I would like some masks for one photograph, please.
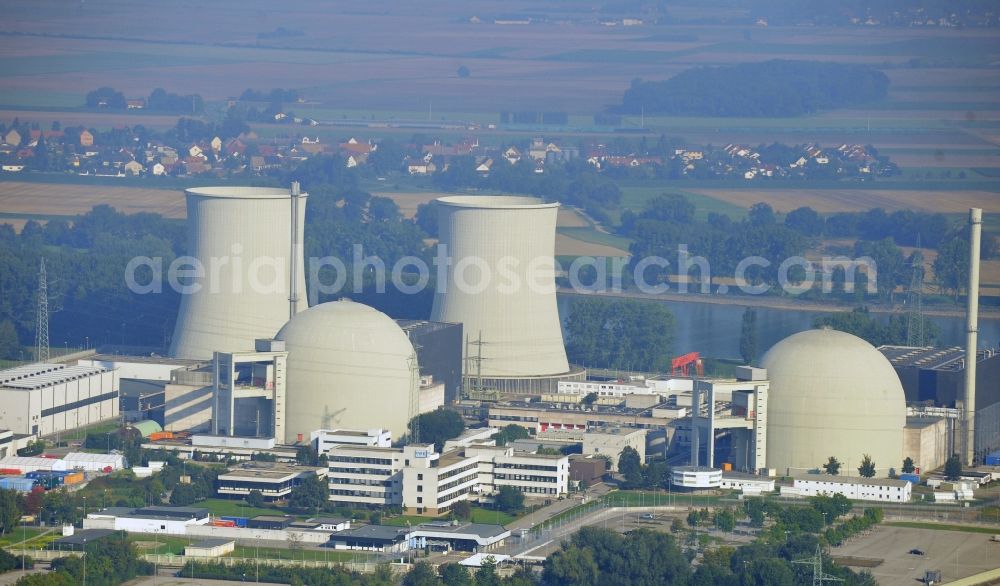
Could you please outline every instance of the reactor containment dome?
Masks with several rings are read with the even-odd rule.
[[[582,372],[571,371],[566,355],[556,300],[554,246],[559,203],[548,203],[538,198],[519,196],[450,196],[437,199],[440,238],[438,254],[447,256],[446,280],[435,292],[431,317],[433,321],[461,323],[469,343],[464,348],[466,378],[475,378],[496,390],[516,392],[554,392],[558,380],[582,378]]]
[[[204,187],[186,190],[188,238],[190,254],[199,266],[184,266],[194,278],[188,291],[183,291],[170,351],[172,357],[188,359],[211,359],[214,351],[232,352],[244,349],[247,343],[258,338],[270,338],[289,320],[292,248],[291,193],[290,189],[246,187]],[[306,292],[302,250],[302,238],[307,194],[301,193],[297,207],[298,223],[295,259],[299,296]]]
[[[391,430],[394,439],[405,435],[409,419],[415,416],[419,379],[419,372],[415,351],[407,335],[390,317],[368,306],[345,299],[316,305],[298,314],[279,331],[277,339],[284,340],[287,353],[287,385],[284,441],[290,444],[308,438],[313,430],[338,428],[369,429],[378,428]]]
[[[901,467],[906,409],[904,392],[900,380],[888,360],[870,344],[854,335],[830,329],[815,329],[794,334],[777,343],[764,355],[761,365],[767,370],[770,381],[770,394],[768,411],[767,466],[776,469],[782,474],[796,474],[819,468],[833,455],[842,465],[841,474],[853,475],[866,453],[872,457],[879,476],[887,476],[889,469]]]

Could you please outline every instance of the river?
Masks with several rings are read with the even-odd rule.
[[[718,358],[738,358],[742,316],[746,306],[703,303],[692,301],[663,300],[651,302],[664,304],[675,317],[677,325],[672,353],[677,355],[696,350],[704,356]],[[811,328],[814,319],[825,312],[812,310],[757,307],[758,336],[758,355],[762,354],[773,345],[789,335]],[[965,346],[965,316],[928,316],[942,330],[938,346]],[[979,348],[1000,347],[1000,319],[980,317]],[[559,294],[558,301],[560,315],[564,320],[572,310],[573,303],[582,297],[574,295]],[[883,324],[889,320],[889,313],[872,313]]]

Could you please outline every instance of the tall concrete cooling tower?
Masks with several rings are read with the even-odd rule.
[[[194,281],[202,286],[198,290],[183,294],[170,351],[172,357],[209,360],[215,351],[236,351],[249,348],[255,338],[272,338],[288,320],[290,312],[291,274],[298,284],[297,298],[305,298],[305,278],[302,249],[306,194],[299,194],[296,204],[298,220],[295,232],[297,242],[293,243],[292,208],[292,193],[289,189],[245,187],[207,187],[186,189],[189,254],[200,262],[204,274]],[[289,259],[294,253],[296,266],[293,272]],[[296,311],[305,309],[305,303],[298,303]]]
[[[537,198],[513,196],[452,196],[436,199],[439,210],[440,254],[446,253],[449,258],[444,285],[435,292],[431,320],[462,323],[468,342],[464,347],[466,390],[479,384],[483,389],[517,393],[555,392],[558,380],[581,380],[585,373],[580,369],[571,369],[566,355],[556,300],[554,278],[554,248],[558,203],[547,203]]]

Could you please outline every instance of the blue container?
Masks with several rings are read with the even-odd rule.
[[[36,480],[22,477],[8,477],[4,478],[0,478],[0,488],[5,489],[18,491],[27,493],[32,491],[36,483]]]
[[[984,461],[984,465],[995,466],[1000,466],[1000,451],[996,451],[985,456]]]
[[[247,527],[248,520],[247,518],[231,516],[221,516],[220,518],[221,520],[230,521],[234,522],[236,527],[243,528]]]
[[[920,479],[919,475],[911,473],[904,473],[899,475],[899,479],[909,482],[912,484],[920,484]]]
[[[37,479],[50,478],[63,478],[70,473],[66,471],[42,470],[38,470],[29,472],[24,475],[25,478]]]

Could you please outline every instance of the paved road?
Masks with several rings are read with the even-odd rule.
[[[550,505],[518,519],[507,526],[512,532],[518,529],[526,528],[530,529],[536,525],[543,522],[564,511],[574,507],[582,503],[584,497],[579,495],[574,495],[561,501],[557,501]],[[604,483],[600,483],[592,487],[586,491],[586,498],[588,502],[598,498],[611,491],[612,487]]]
[[[43,573],[48,570],[47,564],[36,563],[36,568],[32,570],[28,570],[24,573],[20,569],[1,574],[0,575],[0,586],[10,586],[23,576],[27,574]]]

